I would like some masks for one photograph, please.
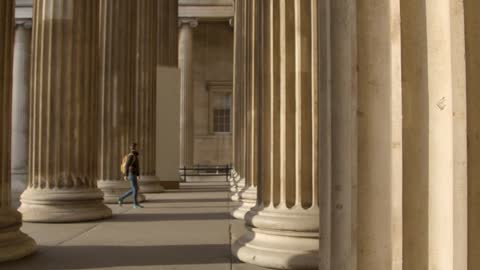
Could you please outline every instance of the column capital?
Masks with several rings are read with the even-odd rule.
[[[184,25],[187,25],[191,27],[189,28],[194,28],[198,26],[198,19],[196,18],[179,18],[178,21],[178,26],[180,27]]]

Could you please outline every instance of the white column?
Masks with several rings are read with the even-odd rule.
[[[193,28],[198,27],[198,21],[195,19],[180,19],[179,22],[180,29],[179,34],[179,41],[178,62],[181,73],[180,104],[180,167],[188,167],[193,165],[194,125],[193,78]]]
[[[233,252],[240,260],[264,267],[282,269],[318,269],[319,238],[318,153],[318,86],[317,82],[318,66],[317,34],[316,27],[318,18],[317,1],[305,1],[271,0],[254,2],[244,1],[250,9],[247,18],[255,25],[257,21],[260,26],[258,35],[254,34],[251,42],[257,42],[252,49],[254,57],[246,58],[252,66],[253,79],[248,91],[247,98],[253,109],[248,111],[250,125],[259,123],[259,141],[247,138],[247,178],[258,177],[259,182],[256,206],[246,213],[245,218],[247,231],[233,246]],[[255,133],[253,128],[248,133]],[[255,82],[257,74],[259,82]],[[257,142],[260,147],[256,149]]]
[[[28,182],[27,178],[28,168],[28,129],[29,97],[30,75],[31,44],[32,32],[32,24],[31,20],[24,20],[22,21],[17,21],[15,32],[14,57],[13,70],[13,88],[12,121],[12,149],[11,153],[12,163],[12,176],[12,205],[18,206],[21,193],[26,189]]]

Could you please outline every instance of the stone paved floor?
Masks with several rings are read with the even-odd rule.
[[[182,185],[180,190],[159,194],[148,194],[144,209],[132,209],[128,204],[122,207],[112,206],[114,217],[106,221],[69,224],[40,224],[24,223],[23,230],[35,239],[39,246],[37,253],[19,261],[4,264],[0,264],[0,270],[69,270],[92,269],[139,269],[220,270],[257,270],[261,268],[239,262],[230,253],[230,245],[243,231],[243,221],[232,220],[229,213],[234,204],[230,202],[227,184],[223,178],[194,178],[193,181]]]

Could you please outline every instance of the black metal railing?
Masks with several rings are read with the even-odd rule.
[[[183,182],[186,182],[188,177],[191,176],[225,176],[226,181],[228,182],[228,180],[231,175],[232,166],[228,165],[213,165],[215,166],[209,165],[196,165],[192,167],[187,167],[179,168],[179,170],[180,176]]]

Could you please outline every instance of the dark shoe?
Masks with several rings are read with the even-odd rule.
[[[136,205],[134,205],[133,208],[144,208],[142,205],[138,204]]]

